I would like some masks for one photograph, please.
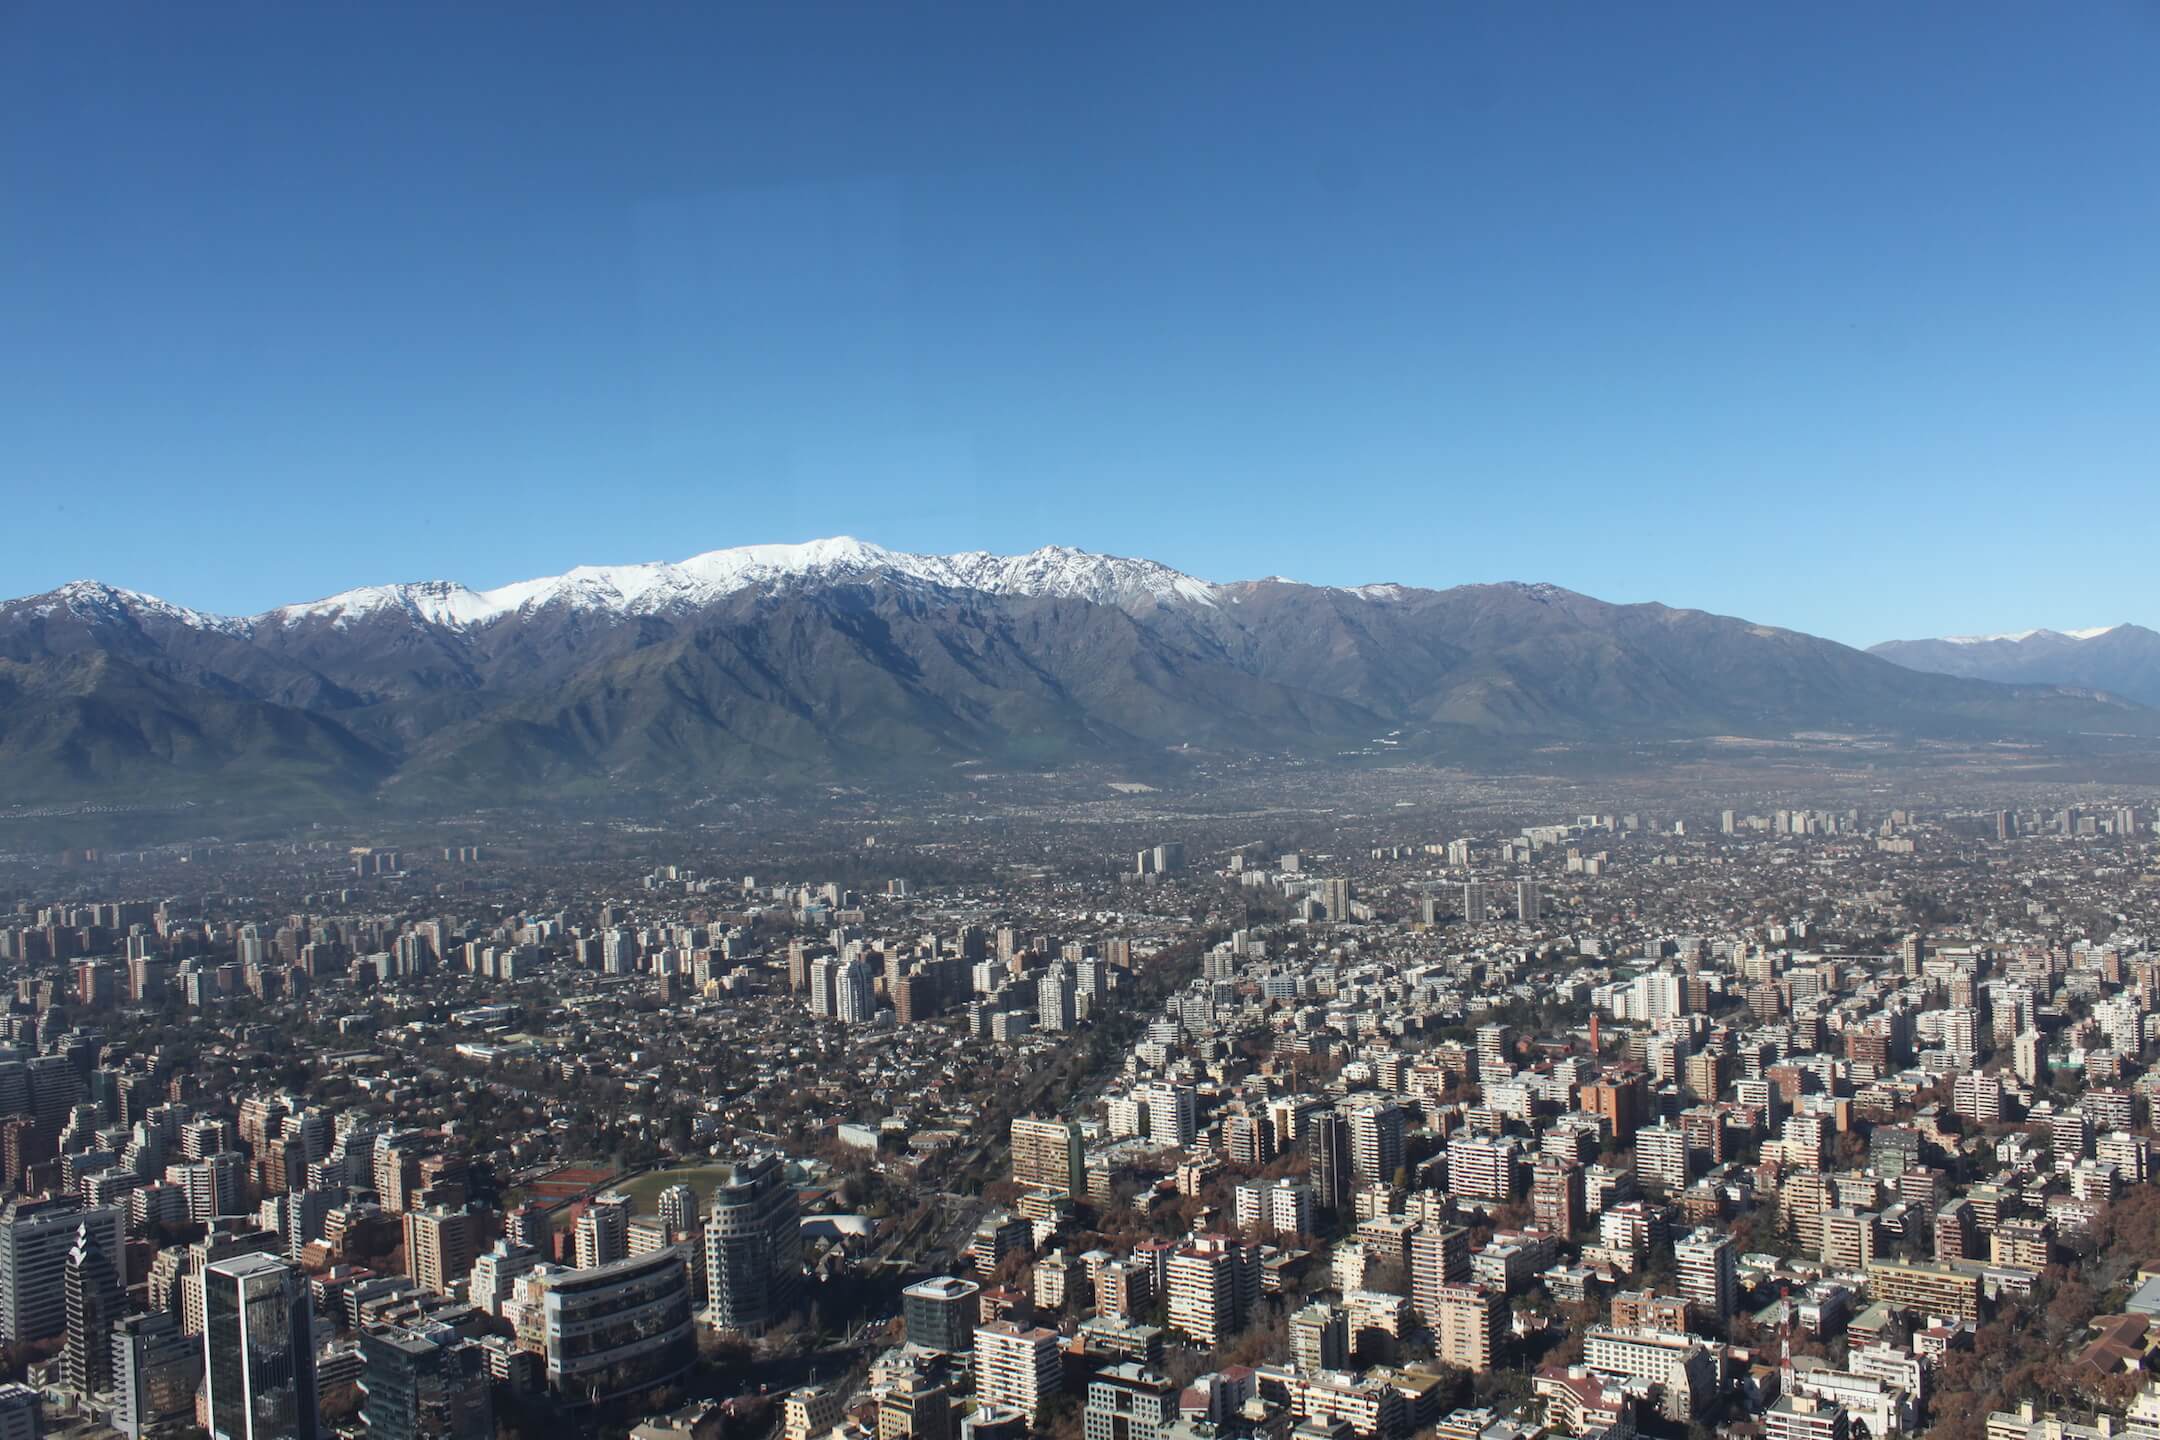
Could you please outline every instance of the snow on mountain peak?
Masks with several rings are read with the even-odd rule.
[[[458,628],[487,617],[491,610],[483,597],[455,582],[427,581],[361,587],[316,601],[282,607],[253,619],[287,622],[308,619],[325,619],[340,625],[383,610],[399,610],[431,623]]]
[[[132,621],[139,616],[152,616],[207,630],[231,631],[243,627],[241,622],[188,609],[157,597],[92,580],[74,580],[45,594],[7,603],[1,607],[28,606],[33,614],[47,618],[64,611],[82,620],[107,622]]]
[[[92,581],[74,582],[47,595],[16,602],[108,620],[154,616],[200,629],[245,635],[259,627],[321,622],[343,628],[377,615],[401,613],[416,621],[452,629],[472,628],[514,614],[554,608],[651,616],[692,611],[746,590],[874,579],[1019,597],[1067,598],[1137,610],[1171,607],[1215,608],[1234,602],[1236,592],[1155,562],[1052,544],[1018,556],[971,551],[940,555],[896,551],[854,537],[839,536],[791,544],[758,544],[706,551],[680,561],[578,566],[564,572],[481,590],[443,580],[367,585],[244,618],[210,615]],[[1397,599],[1408,592],[1392,583],[1352,587],[1346,592],[1374,602]]]
[[[577,567],[567,572],[478,591],[446,581],[363,587],[306,604],[282,607],[258,618],[269,622],[324,618],[341,625],[383,609],[400,609],[452,629],[481,624],[511,613],[560,605],[575,609],[657,614],[700,607],[745,589],[804,581],[830,582],[875,576],[1009,595],[1062,596],[1124,606],[1148,603],[1217,604],[1214,586],[1154,562],[1101,555],[1055,545],[1016,557],[973,552],[939,556],[899,552],[846,535],[795,544],[762,544],[707,551],[679,562]]]
[[[1219,604],[1215,586],[1150,560],[1109,556],[1065,546],[1047,546],[1024,555],[1007,557],[971,551],[949,556],[910,556],[919,577],[937,583],[1011,595],[1068,597],[1121,606],[1180,602],[1209,607]]]

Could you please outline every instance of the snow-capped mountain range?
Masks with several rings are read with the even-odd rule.
[[[1113,763],[1150,773],[1220,757],[1425,757],[1457,764],[1527,765],[1552,747],[1668,745],[1717,737],[1853,731],[1962,740],[2100,734],[2160,737],[2160,714],[2090,691],[2124,686],[2006,688],[1926,673],[1788,630],[1661,604],[1615,605],[1550,584],[1325,587],[1278,579],[1209,583],[1156,562],[1052,546],[1023,555],[907,553],[848,538],[709,551],[678,562],[589,567],[483,590],[445,580],[370,586],[245,617],[218,616],[92,581],[0,605],[0,805],[159,795],[225,804],[241,794],[286,815],[323,802],[486,803],[742,782],[965,775],[975,767]],[[2127,656],[2140,629],[2126,626],[2052,649]],[[1969,660],[2037,642],[1933,646]]]
[[[908,553],[845,536],[792,544],[751,545],[710,551],[680,561],[577,567],[567,572],[482,590],[440,580],[366,586],[244,617],[208,614],[96,581],[74,581],[49,593],[6,604],[35,606],[46,615],[62,607],[85,619],[126,611],[179,622],[194,628],[243,635],[263,626],[315,620],[344,624],[392,610],[453,630],[481,626],[510,615],[556,607],[631,615],[662,615],[698,609],[749,588],[843,582],[874,577],[1010,596],[1057,596],[1128,608],[1180,604],[1212,608],[1223,602],[1223,588],[1155,562],[1051,545],[1017,557],[974,551],[943,555]],[[1398,586],[1363,586],[1355,593],[1378,599]]]

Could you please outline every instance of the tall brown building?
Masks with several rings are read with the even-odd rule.
[[[1535,1223],[1542,1229],[1564,1240],[1571,1236],[1582,1220],[1584,1208],[1583,1179],[1581,1166],[1571,1161],[1546,1159],[1534,1165],[1531,1201]]]
[[[1083,1194],[1085,1175],[1081,1131],[1076,1122],[1017,1116],[1010,1124],[1010,1147],[1013,1180],[1019,1185],[1044,1188],[1070,1195]]]
[[[1579,1107],[1587,1113],[1604,1117],[1609,1122],[1616,1140],[1626,1142],[1646,1122],[1648,1110],[1647,1088],[1638,1074],[1603,1078],[1586,1085],[1579,1092]]]
[[[1718,1050],[1706,1050],[1688,1056],[1683,1066],[1683,1082],[1686,1089],[1702,1102],[1713,1102],[1721,1098],[1730,1072],[1730,1059]]]
[[[1491,1370],[1499,1344],[1502,1307],[1498,1296],[1480,1286],[1449,1286],[1442,1287],[1433,1295],[1427,1321],[1434,1338],[1435,1358],[1444,1363],[1476,1374]]]
[[[1977,1223],[1973,1208],[1968,1201],[1958,1200],[1942,1208],[1935,1217],[1934,1256],[1938,1261],[1960,1261],[1974,1258],[1977,1247]]]
[[[474,1217],[462,1211],[426,1210],[407,1213],[404,1218],[407,1273],[418,1287],[445,1296],[470,1273],[477,1254],[477,1227]]]

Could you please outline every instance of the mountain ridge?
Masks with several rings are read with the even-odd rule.
[[[0,604],[0,660],[11,667],[0,709],[0,802],[25,796],[274,783],[289,775],[298,794],[525,795],[617,786],[941,772],[963,764],[1163,766],[1212,755],[1340,756],[1387,740],[1388,753],[1442,761],[1519,759],[1545,745],[1602,745],[1833,731],[1917,742],[2160,734],[2160,713],[2085,686],[2010,686],[1926,673],[1805,633],[1661,603],[1615,604],[1549,583],[1315,586],[1279,579],[1207,582],[1155,562],[1051,546],[1022,556],[909,554],[842,537],[795,546],[749,546],[644,566],[589,567],[480,592],[447,582],[368,587],[247,617],[216,616],[94,581]],[[93,661],[107,667],[95,703],[59,699]]]
[[[2006,683],[2071,685],[2107,691],[2147,705],[2160,705],[2160,632],[2132,623],[2066,631],[2038,628],[1995,635],[1949,636],[1922,640],[1888,641],[1869,647],[1869,653],[1919,671]]]

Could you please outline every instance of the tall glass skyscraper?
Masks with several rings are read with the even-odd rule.
[[[65,1264],[66,1339],[63,1354],[63,1372],[68,1385],[84,1396],[108,1393],[114,1385],[112,1332],[117,1321],[126,1314],[125,1293],[114,1266],[87,1224],[80,1227]]]
[[[318,1410],[310,1298],[305,1278],[286,1262],[264,1253],[250,1253],[212,1262],[203,1271],[205,1365],[212,1440],[318,1440]]]

